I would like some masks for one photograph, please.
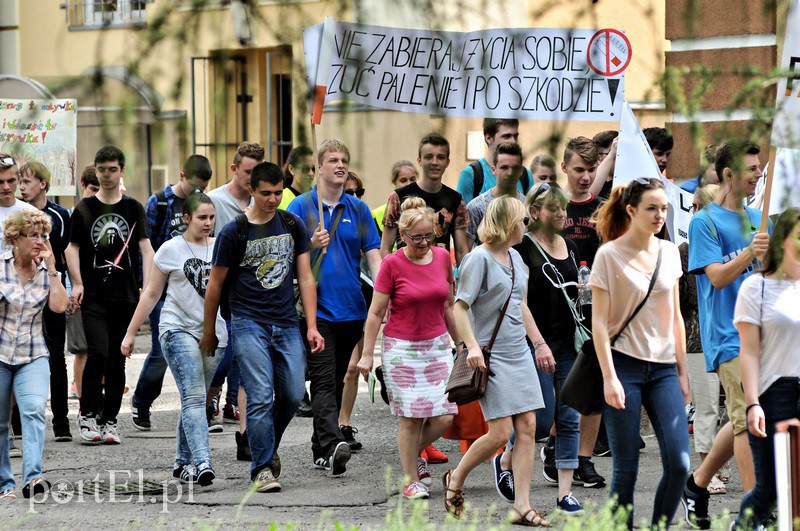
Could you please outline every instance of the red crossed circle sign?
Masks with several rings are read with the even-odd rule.
[[[600,76],[611,77],[621,74],[629,65],[632,57],[632,46],[625,34],[618,30],[609,28],[599,30],[591,37],[587,49],[587,59],[589,67]]]

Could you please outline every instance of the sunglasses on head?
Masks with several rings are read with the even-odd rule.
[[[556,185],[546,182],[542,184],[541,184],[534,193],[533,197],[532,198],[532,202],[536,200],[539,196],[551,189],[551,187]]]
[[[354,195],[360,198],[364,195],[366,189],[362,188],[358,188],[354,190],[347,189],[346,188],[345,193],[349,195]]]
[[[10,156],[5,156],[1,158],[0,159],[0,165],[7,166],[5,167],[10,167],[15,165],[15,160]]]

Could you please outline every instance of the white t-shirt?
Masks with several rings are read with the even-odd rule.
[[[0,206],[0,255],[6,252],[12,246],[7,246],[4,241],[4,225],[9,216],[17,212],[24,210],[32,210],[39,211],[36,207],[15,198],[15,203],[9,207],[4,207]]]
[[[763,394],[779,377],[800,377],[800,300],[800,281],[766,279],[760,274],[754,274],[743,281],[738,294],[734,312],[734,325],[743,322],[753,324],[761,328],[761,343],[759,381],[759,395]]]
[[[204,307],[204,299],[211,268],[214,239],[209,237],[209,246],[191,244],[181,235],[164,243],[155,254],[154,263],[168,278],[167,295],[160,317],[159,337],[169,330],[179,330],[189,333],[200,341],[203,331]],[[218,311],[216,322],[216,333],[220,348],[227,346],[228,337],[224,320]]]
[[[683,271],[677,245],[667,241],[661,241],[662,259],[657,279],[652,292],[643,307],[622,333],[613,346],[615,350],[640,360],[657,363],[676,363],[676,348],[673,331],[675,306],[674,301],[674,288]],[[609,292],[608,327],[609,338],[614,337],[646,295],[652,276],[652,271],[642,271],[631,265],[636,253],[622,246],[615,240],[600,246],[595,258],[589,281],[589,286],[603,289]]]
[[[229,222],[236,218],[238,215],[243,213],[243,209],[239,205],[238,201],[229,193],[225,184],[211,191],[207,194],[213,201],[215,208],[215,221],[214,234],[219,234],[222,228]],[[249,205],[253,206],[253,199],[251,196]]]

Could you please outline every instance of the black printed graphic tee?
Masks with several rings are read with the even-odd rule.
[[[104,204],[95,196],[84,199],[76,206],[70,221],[70,242],[79,245],[80,271],[84,287],[84,300],[104,302],[127,302],[136,303],[139,298],[139,280],[141,276],[140,240],[148,237],[144,208],[133,198],[123,195],[121,200],[114,204]]]
[[[567,217],[564,229],[562,233],[564,237],[572,241],[576,244],[581,260],[586,261],[589,268],[592,267],[596,252],[600,245],[600,239],[594,225],[591,221],[591,217],[601,204],[601,200],[593,196],[590,200],[583,202],[577,202],[571,201],[567,206]]]

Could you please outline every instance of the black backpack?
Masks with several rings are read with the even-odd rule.
[[[248,231],[248,221],[245,214],[239,214],[235,219],[236,225],[237,245],[234,249],[231,257],[229,270],[222,287],[220,298],[220,310],[222,317],[226,320],[231,320],[230,305],[230,296],[231,288],[238,277],[240,270],[240,265],[245,256]],[[299,232],[296,220],[292,215],[279,208],[276,212],[288,227],[295,242],[299,240]]]
[[[484,173],[482,164],[478,161],[472,161],[469,166],[473,169],[473,198],[474,198],[481,194],[484,183]],[[520,182],[522,183],[523,190],[526,195],[531,186],[528,170],[524,168],[523,175]]]

